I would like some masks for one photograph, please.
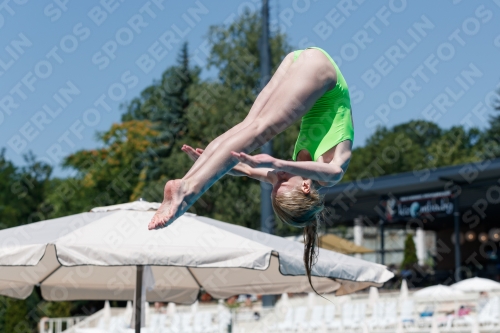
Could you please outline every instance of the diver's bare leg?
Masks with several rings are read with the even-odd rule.
[[[256,99],[244,121],[236,125],[215,139],[207,146],[202,154],[186,174],[184,178],[189,177],[198,170],[201,166],[205,164],[207,159],[211,157],[212,153],[219,147],[219,145],[230,137],[238,133],[241,129],[245,127],[245,123],[251,122],[257,118],[275,90],[283,81],[287,76],[288,69],[293,62],[293,53],[290,53],[285,57],[267,85],[260,93]]]

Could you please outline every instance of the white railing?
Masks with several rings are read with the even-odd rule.
[[[79,321],[79,322],[63,331],[63,333],[75,333],[78,329],[83,328],[93,328],[97,327],[99,321],[104,315],[104,310],[102,309],[87,317],[83,317],[84,320]],[[111,308],[111,315],[116,316],[122,314],[125,310],[125,308]],[[50,330],[48,333],[52,333]],[[53,333],[59,333],[58,331]]]
[[[66,330],[74,326],[88,317],[82,316],[77,317],[53,318],[42,318],[40,322],[40,333],[61,333]]]

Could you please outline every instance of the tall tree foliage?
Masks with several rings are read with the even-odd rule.
[[[500,157],[500,88],[497,88],[497,97],[493,101],[493,106],[497,112],[495,115],[490,116],[490,126],[485,134],[484,141],[484,147],[485,145],[484,153],[485,157],[490,157],[488,158],[496,157]],[[496,86],[500,87],[500,84]]]
[[[44,219],[49,208],[44,205],[45,198],[47,194],[47,188],[52,170],[50,166],[44,163],[37,161],[31,153],[25,156],[25,166],[21,167],[17,167],[10,161],[5,158],[5,149],[0,150],[0,182],[2,190],[0,193],[0,229],[6,228],[29,223]]]
[[[417,120],[397,125],[392,128],[380,127],[367,140],[364,146],[354,149],[350,164],[343,181],[370,177],[374,177],[403,172],[415,171],[482,160],[484,156],[483,134],[477,129],[473,128],[468,130],[461,126],[456,126],[449,129],[442,129],[437,124],[427,121]]]
[[[78,172],[76,179],[71,180],[73,184],[64,183],[58,185],[61,190],[55,191],[51,201],[55,206],[69,208],[66,204],[76,204],[79,209],[88,210],[94,206],[107,205],[132,201],[138,198],[142,179],[144,166],[142,157],[152,146],[147,137],[156,135],[156,131],[152,129],[150,121],[146,120],[130,120],[117,124],[113,124],[109,130],[96,135],[103,147],[99,149],[82,150],[68,156],[64,162],[64,166],[72,168]],[[87,197],[84,201],[77,201],[82,193]]]
[[[133,100],[128,106],[124,119],[148,119],[157,134],[149,137],[152,149],[144,154],[147,162],[146,181],[156,181],[169,172],[170,165],[167,160],[178,145],[179,141],[186,136],[189,128],[186,116],[186,111],[190,103],[189,90],[198,80],[200,68],[190,66],[187,42],[184,43],[178,56],[177,64],[165,70],[160,81],[148,87],[141,93],[141,97]]]
[[[39,305],[42,303],[38,292],[34,291],[28,298],[23,300],[15,299],[3,296],[0,296],[0,332],[33,333],[39,332],[38,325],[40,318],[47,315]]]
[[[227,112],[219,112],[211,116],[214,125],[210,131],[210,139],[225,132],[233,126],[244,119],[260,90],[260,70],[259,41],[261,37],[261,17],[255,13],[246,12],[230,25],[217,25],[211,27],[207,36],[211,47],[211,52],[207,62],[208,68],[215,68],[218,72],[218,82],[223,93],[223,98],[215,98],[215,102],[220,102]],[[295,140],[299,127],[298,121],[294,126],[277,136],[274,141],[274,149],[276,157],[287,159],[291,157]],[[272,35],[269,42],[271,51],[271,65],[274,70],[278,67],[282,60],[292,49],[286,40],[286,35],[277,33]]]
[[[418,263],[418,261],[415,244],[414,242],[412,234],[408,234],[405,241],[404,252],[403,260],[401,264],[401,267],[408,269],[414,267],[412,266]]]

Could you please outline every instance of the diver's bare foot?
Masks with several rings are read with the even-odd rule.
[[[181,179],[167,181],[164,191],[164,200],[154,216],[148,226],[149,230],[165,227],[174,221],[178,217],[183,214],[188,207],[185,201],[186,196],[190,194],[188,189],[187,182]],[[186,209],[180,209],[181,207]]]

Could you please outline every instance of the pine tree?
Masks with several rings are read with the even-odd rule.
[[[170,67],[163,73],[160,81],[150,86],[143,91],[140,98],[136,98],[129,104],[127,113],[123,116],[123,120],[136,119],[152,121],[152,128],[159,134],[149,138],[154,147],[145,154],[146,181],[154,181],[160,179],[163,175],[168,174],[167,166],[164,162],[168,159],[179,140],[187,135],[188,129],[186,111],[190,104],[189,89],[197,80],[200,70],[199,68],[191,66],[189,60],[188,44],[184,43],[179,53],[176,65]]]
[[[489,123],[490,127],[484,134],[485,148],[483,154],[486,158],[496,158],[500,157],[500,114],[490,115]],[[493,100],[493,106],[495,110],[500,111],[500,98],[498,97]],[[500,96],[500,88],[497,91],[498,96]]]
[[[418,259],[417,257],[415,244],[413,238],[412,234],[408,234],[405,241],[404,256],[401,266],[403,268],[410,268],[414,265],[418,263]]]
[[[154,139],[157,146],[154,150],[156,156],[163,158],[168,157],[178,138],[186,134],[187,128],[185,113],[189,103],[188,90],[193,81],[192,74],[189,66],[188,43],[184,43],[177,60],[178,65],[170,68],[163,73],[163,78],[158,90],[162,97],[161,104],[163,108],[157,108],[151,115],[151,120],[153,123],[153,129],[157,130],[160,134]]]

